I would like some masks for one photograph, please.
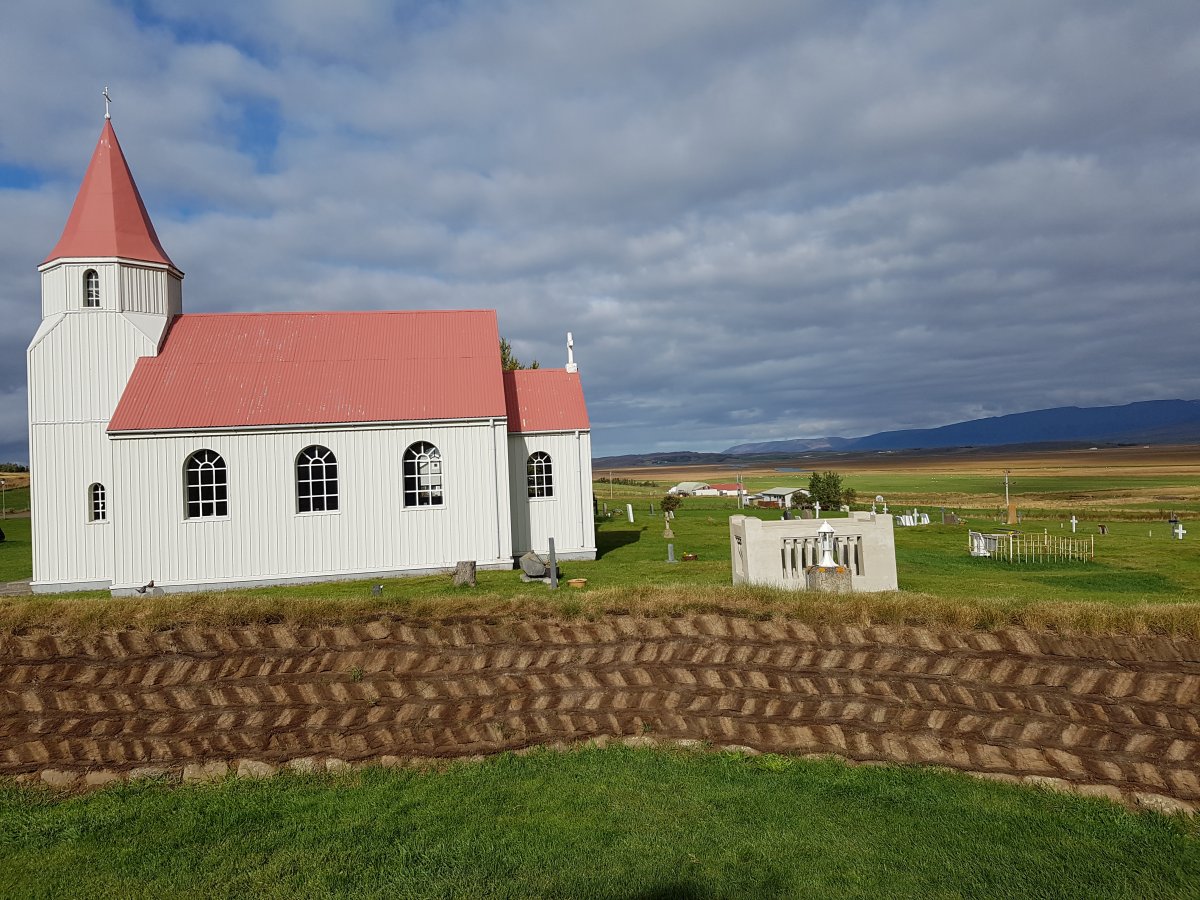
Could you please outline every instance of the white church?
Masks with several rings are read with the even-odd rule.
[[[41,266],[42,322],[28,349],[34,580],[36,593],[106,588],[118,596],[151,587],[170,592],[436,572],[470,560],[481,568],[510,569],[525,550],[545,552],[552,537],[560,559],[595,559],[590,430],[580,379],[569,348],[566,368],[502,372],[496,312],[489,310],[183,314],[182,275],[161,245],[107,117],[61,238]]]

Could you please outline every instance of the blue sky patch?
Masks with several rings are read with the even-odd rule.
[[[45,180],[41,172],[34,168],[15,164],[0,162],[0,189],[13,190],[30,190],[40,188]]]

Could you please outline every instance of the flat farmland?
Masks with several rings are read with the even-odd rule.
[[[845,486],[856,490],[861,501],[882,495],[892,507],[919,505],[971,510],[994,510],[1004,505],[1004,471],[1009,470],[1009,493],[1020,509],[1036,513],[1086,514],[1134,520],[1157,519],[1172,511],[1182,515],[1200,513],[1200,446],[1128,447],[1089,450],[999,451],[993,449],[941,452],[896,452],[861,454],[808,454],[771,462],[751,461],[739,469],[728,465],[656,466],[610,470],[614,479],[656,482],[656,488],[613,485],[613,495],[649,496],[680,481],[733,482],[740,476],[750,491],[780,486],[806,487],[811,470],[840,472]],[[609,468],[597,467],[596,491],[602,499],[609,492]]]

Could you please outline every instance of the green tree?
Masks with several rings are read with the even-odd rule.
[[[841,475],[831,471],[820,473],[814,471],[811,475],[809,484],[810,502],[820,502],[822,510],[837,509],[844,501]]]
[[[500,352],[503,372],[525,369],[539,369],[541,364],[535,359],[527,366],[523,363],[513,354],[510,342],[506,338],[500,337]]]
[[[662,511],[670,513],[675,511],[682,503],[682,498],[675,494],[668,493],[663,498],[660,504]]]

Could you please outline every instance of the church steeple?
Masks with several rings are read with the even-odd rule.
[[[61,237],[42,265],[63,258],[121,258],[135,261],[164,264],[172,269],[176,268],[161,245],[134,181],[110,120],[106,117],[102,131]]]

